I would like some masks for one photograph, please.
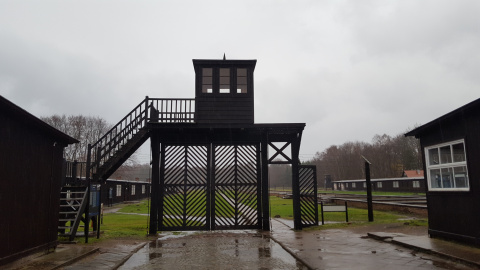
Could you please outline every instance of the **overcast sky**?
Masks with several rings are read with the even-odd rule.
[[[480,97],[480,0],[463,0],[331,1],[237,1],[121,1],[117,0],[91,1],[15,1],[0,0],[0,94],[38,117],[56,114],[101,116],[114,125],[147,96],[159,98],[194,98],[194,74],[192,59],[221,59],[225,52],[227,59],[257,59],[255,74],[255,123],[306,123],[301,148],[301,160],[309,159],[329,146],[356,140],[370,142],[375,134],[397,135],[418,124],[424,124]]]

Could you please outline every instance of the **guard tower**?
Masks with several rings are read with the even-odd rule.
[[[295,229],[318,224],[318,220],[315,167],[300,165],[298,156],[304,123],[254,124],[254,72],[256,60],[224,60],[193,60],[195,75],[195,99],[164,99],[148,97],[97,143],[91,147],[91,161],[90,169],[93,181],[103,181],[121,165],[147,138],[151,138],[152,160],[152,182],[150,218],[150,234],[158,231],[177,230],[253,229],[270,230],[269,207],[268,164],[291,164],[294,205],[294,219]],[[279,156],[284,161],[276,161]]]
[[[196,77],[196,94],[195,98],[196,106],[196,123],[225,124],[254,124],[254,93],[253,74],[257,60],[193,60]]]

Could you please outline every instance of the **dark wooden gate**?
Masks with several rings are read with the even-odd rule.
[[[257,145],[214,145],[214,166],[212,212],[212,229],[234,229],[257,228],[261,228],[260,185],[259,146]]]
[[[301,221],[302,227],[317,226],[318,224],[318,208],[317,187],[316,170],[316,166],[312,165],[300,165],[298,170],[299,176],[300,203],[301,217]]]
[[[260,162],[258,145],[224,145],[216,144],[194,145],[176,145],[162,144],[162,151],[160,175],[159,230],[167,231],[176,230],[207,230],[232,229],[261,228],[260,193]]]
[[[160,187],[159,230],[169,231],[170,230],[208,230],[210,226],[209,212],[210,208],[207,202],[210,201],[209,182],[209,171],[210,149],[209,145],[168,145],[162,144],[162,148],[161,167]]]

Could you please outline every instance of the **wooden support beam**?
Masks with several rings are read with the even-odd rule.
[[[301,215],[300,196],[299,173],[299,162],[300,164],[299,156],[299,152],[301,137],[301,133],[298,133],[296,137],[292,142],[291,152],[292,162],[292,187],[293,199],[294,221],[294,230],[301,230],[302,228]]]
[[[154,133],[151,137],[152,161],[152,168],[151,191],[151,200],[150,215],[149,234],[152,235],[156,234],[158,227],[158,210],[160,198],[159,197],[160,192],[159,191],[160,164],[160,143],[158,138],[158,134]]]
[[[261,147],[261,183],[262,215],[262,229],[266,231],[270,231],[270,223],[269,200],[269,185],[268,180],[269,176],[268,171],[268,133],[265,132],[262,136]]]

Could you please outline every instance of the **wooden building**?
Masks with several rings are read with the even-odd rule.
[[[0,265],[22,257],[34,252],[55,247],[57,243],[57,228],[61,183],[64,176],[63,167],[64,163],[63,154],[64,148],[69,144],[77,143],[77,140],[57,130],[6,99],[0,95],[0,217],[0,227],[2,231],[0,235]]]
[[[480,98],[411,131],[405,136],[414,136],[420,139],[427,185],[426,189],[429,221],[429,234],[433,237],[439,237],[461,241],[479,245],[480,241],[480,192],[480,136]]]
[[[424,177],[400,177],[396,178],[387,178],[371,179],[372,191],[385,192],[400,192],[425,193],[425,181]],[[340,191],[366,191],[366,179],[360,179],[358,180],[341,180],[333,182],[333,189]]]
[[[148,198],[150,196],[150,192],[151,186],[149,182],[145,182],[124,180],[107,179],[105,183],[102,186],[101,198],[101,202],[106,206],[110,204],[115,204],[130,201],[140,200]]]

